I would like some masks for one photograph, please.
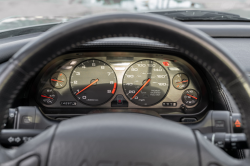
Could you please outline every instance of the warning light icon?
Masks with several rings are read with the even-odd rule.
[[[235,122],[235,126],[237,127],[241,127],[241,124],[239,120],[237,119]]]
[[[169,62],[162,62],[164,66],[169,66]]]

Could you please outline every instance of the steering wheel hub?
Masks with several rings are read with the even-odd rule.
[[[74,118],[63,122],[59,125],[54,137],[52,144],[50,155],[49,165],[71,165],[73,160],[78,165],[109,165],[126,166],[131,165],[146,166],[157,165],[155,166],[179,165],[190,165],[194,166],[199,164],[197,146],[193,132],[187,127],[171,121],[152,116],[132,113],[106,113],[102,114],[97,114]]]

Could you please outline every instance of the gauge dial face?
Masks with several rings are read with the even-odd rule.
[[[176,89],[181,90],[186,88],[189,84],[189,80],[187,76],[187,75],[180,73],[181,74],[176,74],[173,79],[173,85]]]
[[[56,93],[53,89],[49,88],[42,90],[40,97],[40,98],[41,103],[48,105],[54,104],[56,101],[57,97]]]
[[[114,72],[110,66],[104,62],[99,60],[89,60],[82,62],[76,66],[71,75],[70,82],[72,92],[76,99],[85,104],[93,106],[100,105],[105,103],[111,99],[115,93],[117,85],[117,81],[116,76]]]
[[[51,77],[51,81],[50,79],[51,84],[54,88],[58,88],[59,89],[65,87],[65,86],[67,83],[67,79],[65,75],[66,74],[64,74],[60,72],[58,73],[54,73]]]
[[[184,104],[190,106],[194,105],[198,102],[199,98],[198,94],[195,90],[189,89],[187,90],[185,90],[182,95],[182,100]]]
[[[123,89],[125,94],[130,101],[138,105],[143,106],[150,106],[156,104],[162,100],[166,95],[168,91],[169,87],[169,77],[167,72],[163,66],[156,62],[151,60],[143,60],[135,63],[128,68],[123,78]]]

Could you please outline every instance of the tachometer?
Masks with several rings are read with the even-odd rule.
[[[116,90],[117,85],[117,81],[115,73],[109,65],[102,61],[93,59],[95,60],[87,60],[83,62],[76,66],[71,75],[71,79],[70,83],[73,94],[79,101],[85,104],[93,106],[104,104],[112,98]]]
[[[123,86],[124,92],[128,98],[132,102],[138,105],[144,106],[148,106],[156,104],[162,100],[164,98],[168,91],[169,87],[169,77],[167,72],[164,67],[155,61],[151,60],[143,60],[137,62],[129,67],[126,72],[123,78]]]

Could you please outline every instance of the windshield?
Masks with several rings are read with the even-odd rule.
[[[0,0],[0,31],[5,31],[7,30],[46,24],[67,22],[68,21],[80,17],[97,13],[116,12],[152,12],[170,17],[174,19],[185,21],[198,20],[240,20],[249,21],[250,15],[249,9],[250,1],[248,0]],[[186,12],[186,10],[193,10],[190,12]],[[217,13],[211,11],[219,11]],[[207,10],[211,10],[208,13]],[[192,11],[196,10],[196,12]]]

